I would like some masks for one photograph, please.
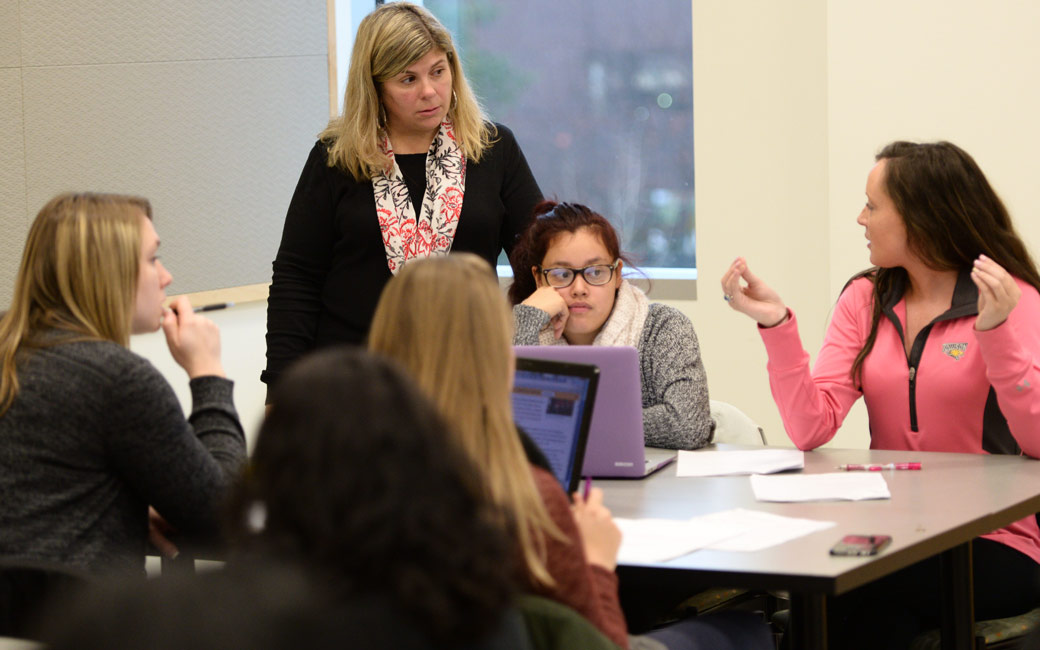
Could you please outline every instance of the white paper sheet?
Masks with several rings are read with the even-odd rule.
[[[712,544],[707,547],[716,550],[749,552],[760,550],[783,543],[814,532],[835,526],[836,522],[787,517],[765,512],[741,509],[737,509],[700,517],[702,521],[710,517],[723,521],[734,518],[745,523],[755,523],[754,527],[737,536],[728,538]]]
[[[891,497],[887,484],[880,473],[870,472],[841,472],[837,473],[807,474],[772,476],[752,475],[750,480],[757,501],[780,502],[793,502],[843,500],[887,499]]]
[[[621,563],[663,562],[705,548],[728,551],[754,551],[776,545],[819,530],[833,526],[834,522],[792,518],[744,509],[735,509],[683,520],[641,519],[615,519],[623,534],[619,557]]]
[[[804,467],[804,452],[796,449],[763,449],[759,450],[730,450],[678,451],[677,476],[684,477],[760,474],[768,474],[793,469],[800,469]]]
[[[648,519],[620,519],[614,519],[622,533],[622,542],[618,558],[618,562],[660,562],[682,556],[718,541],[741,534],[748,529],[739,522],[718,522],[712,525],[698,525],[697,519],[683,520]]]

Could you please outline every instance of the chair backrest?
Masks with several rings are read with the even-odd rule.
[[[523,595],[518,598],[517,606],[526,623],[530,641],[536,650],[571,650],[578,647],[584,650],[619,650],[617,646],[604,635],[578,612],[558,602],[542,597],[531,595]]]
[[[46,650],[46,646],[38,642],[29,640],[6,637],[0,637],[0,650]]]
[[[49,565],[0,559],[0,636],[27,638],[37,638],[37,618],[54,598],[64,596],[71,591],[79,589],[90,583],[86,575],[70,569]]]
[[[977,621],[975,625],[976,646],[996,650],[1000,648],[1020,650],[1035,650],[1040,647],[1040,607],[1020,615],[1001,619]],[[910,646],[910,650],[939,650],[942,646],[939,630],[931,630],[916,637]]]
[[[714,435],[714,442],[746,445],[765,445],[766,441],[763,430],[749,417],[736,407],[728,403],[712,399],[710,403],[710,409],[711,415],[716,424]]]

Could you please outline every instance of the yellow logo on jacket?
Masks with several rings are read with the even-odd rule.
[[[943,353],[955,360],[960,360],[966,350],[968,343],[944,343],[942,346]]]

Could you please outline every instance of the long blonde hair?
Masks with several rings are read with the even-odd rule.
[[[0,416],[9,409],[19,390],[16,363],[17,353],[45,346],[48,342],[38,337],[43,331],[53,329],[65,330],[78,338],[107,340],[128,346],[136,293],[141,243],[141,216],[151,218],[151,206],[145,198],[110,194],[69,193],[56,196],[42,208],[30,228],[17,276],[11,308],[0,320]]]
[[[430,397],[461,440],[463,446],[485,473],[484,479],[492,497],[510,517],[530,577],[537,583],[554,584],[545,564],[545,535],[566,539],[551,520],[534,483],[529,464],[513,421],[510,393],[512,323],[506,302],[488,262],[473,254],[461,253],[409,263],[385,288],[376,310],[369,339],[369,349],[398,361],[412,375],[422,390]]]
[[[406,2],[392,2],[381,6],[366,16],[360,23],[352,52],[342,113],[331,121],[318,137],[328,143],[328,164],[349,171],[358,182],[367,180],[387,169],[389,161],[379,146],[382,136],[380,86],[434,49],[439,49],[445,53],[452,74],[453,100],[447,116],[453,123],[455,136],[464,156],[478,163],[497,134],[481,108],[465,77],[450,32],[425,8]]]

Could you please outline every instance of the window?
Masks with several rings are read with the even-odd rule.
[[[510,127],[516,134],[545,195],[586,204],[611,220],[621,235],[623,248],[652,278],[696,278],[691,0],[656,0],[652,3],[611,0],[425,0],[424,5],[453,32],[468,78],[492,119]]]

